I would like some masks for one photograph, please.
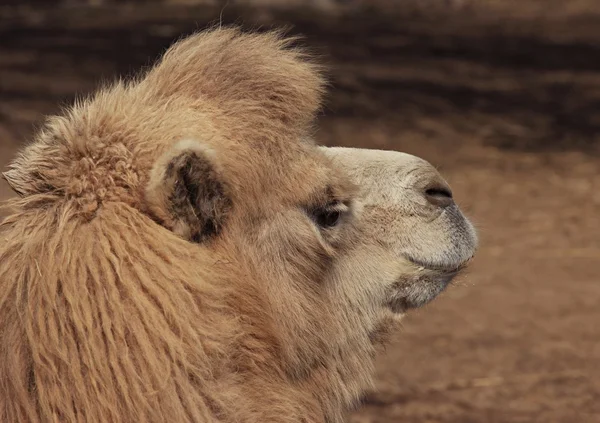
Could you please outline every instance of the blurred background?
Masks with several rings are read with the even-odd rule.
[[[436,302],[406,317],[404,328],[378,360],[378,390],[367,397],[364,406],[348,418],[350,422],[461,422],[600,422],[600,1],[596,0],[203,0],[92,0],[46,1],[2,0],[0,4],[0,168],[4,168],[19,147],[30,140],[44,118],[117,76],[126,77],[151,64],[173,40],[214,23],[236,23],[248,29],[262,30],[283,25],[300,34],[329,70],[331,90],[319,119],[318,142],[324,144],[398,150],[421,156],[439,168],[452,185],[459,203],[479,227],[482,247],[471,270]],[[0,187],[0,201],[13,194],[2,180]]]

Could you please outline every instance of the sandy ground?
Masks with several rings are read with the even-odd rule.
[[[471,270],[436,302],[406,317],[403,329],[378,360],[378,391],[368,396],[363,407],[350,417],[349,422],[599,422],[600,418],[600,34],[600,22],[590,14],[540,20],[502,20],[496,16],[463,14],[456,16],[347,17],[332,23],[295,14],[293,21],[331,66],[333,93],[323,113],[317,138],[322,144],[394,149],[422,156],[438,167],[452,184],[457,199],[479,228],[482,246]],[[9,42],[0,45],[0,166],[4,167],[42,121],[42,117],[116,75],[129,74],[150,61],[178,34],[203,25],[205,14],[192,23],[188,12],[142,23],[144,29],[101,26],[92,29],[61,14],[62,24],[53,26],[43,19],[1,21],[0,38]],[[0,199],[11,194],[2,182]],[[275,23],[290,18],[276,17]]]

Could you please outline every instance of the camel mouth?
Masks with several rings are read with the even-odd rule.
[[[439,296],[447,287],[459,272],[451,272],[437,273],[437,272],[427,276],[420,276],[410,281],[402,281],[395,284],[393,292],[385,305],[395,314],[403,314],[412,309],[420,308],[429,303]]]
[[[390,296],[385,305],[395,314],[402,314],[412,309],[419,308],[429,303],[439,296],[451,283],[455,277],[465,269],[471,262],[474,256],[470,256],[468,259],[459,261],[456,263],[435,264],[409,258],[406,259],[417,267],[417,272],[411,278],[404,278],[393,284]]]
[[[441,263],[428,262],[407,254],[404,255],[405,259],[418,268],[418,270],[435,272],[441,275],[456,275],[470,265],[476,255],[474,253],[465,259],[461,258],[453,262]]]

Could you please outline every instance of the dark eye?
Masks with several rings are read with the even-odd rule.
[[[313,215],[316,223],[320,226],[326,228],[330,228],[335,226],[339,223],[341,215],[341,211],[336,209],[330,210],[325,209],[321,210],[316,210]]]

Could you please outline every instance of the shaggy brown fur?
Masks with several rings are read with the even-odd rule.
[[[130,83],[116,83],[47,122],[33,144],[27,147],[3,176],[21,197],[10,202],[12,213],[0,227],[0,422],[340,422],[370,384],[375,347],[395,319],[391,309],[402,304],[426,302],[443,289],[449,280],[437,263],[429,271],[409,261],[402,252],[411,245],[420,263],[439,256],[452,271],[473,253],[474,237],[458,210],[440,217],[439,207],[414,205],[425,200],[420,191],[398,189],[388,195],[383,189],[388,182],[375,184],[384,193],[361,214],[356,185],[330,158],[310,142],[310,126],[321,99],[323,80],[315,66],[280,33],[242,34],[238,29],[216,29],[191,36],[174,45],[146,75]],[[428,179],[440,178],[429,165],[396,154],[388,167],[391,180],[404,172],[415,177],[416,165]],[[380,173],[380,155],[375,155],[365,175]],[[353,154],[347,168],[359,175],[361,163]],[[417,200],[403,204],[402,192],[409,192]],[[406,211],[406,226],[397,220]]]
[[[347,370],[364,367],[360,355],[345,364],[345,352],[325,341],[338,329],[321,330],[329,319],[316,287],[326,255],[301,226],[298,246],[294,239],[286,254],[277,220],[264,218],[297,198],[312,204],[321,188],[346,189],[328,169],[300,138],[304,138],[319,103],[323,83],[314,66],[278,34],[243,34],[232,28],[196,34],[172,47],[157,66],[141,80],[109,87],[60,116],[51,118],[36,140],[15,162],[5,177],[22,198],[12,202],[13,214],[3,222],[0,255],[0,421],[178,422],[199,421],[297,422],[340,421],[342,410],[360,394],[357,386],[344,387]],[[229,235],[210,246],[191,244],[154,223],[170,221],[152,193],[151,170],[179,139],[199,139],[219,154],[237,214],[232,212]],[[251,226],[263,226],[267,253],[241,260],[244,242],[236,239]],[[278,279],[296,274],[295,285],[284,293],[286,300],[279,304]],[[269,259],[286,263],[282,268],[269,265]],[[279,324],[282,312],[288,313],[289,323]],[[304,279],[314,285],[305,293]],[[272,193],[264,187],[280,187]]]

